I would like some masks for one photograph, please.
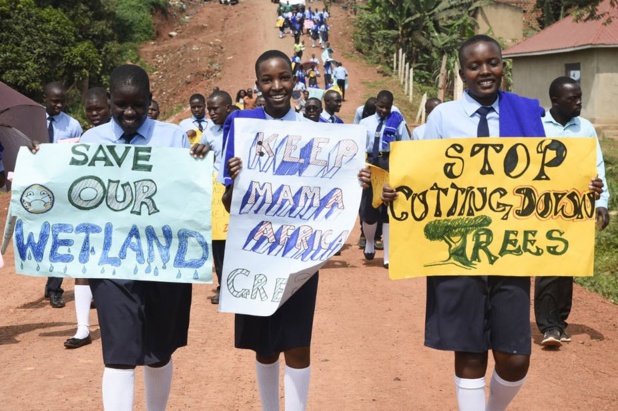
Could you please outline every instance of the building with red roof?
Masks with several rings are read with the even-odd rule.
[[[548,93],[550,83],[557,77],[567,75],[579,81],[583,91],[582,116],[595,123],[618,123],[618,112],[615,108],[615,99],[618,94],[618,11],[610,7],[609,0],[605,0],[599,6],[598,13],[605,13],[614,18],[609,21],[605,18],[583,22],[576,22],[573,16],[566,17],[525,40],[504,50],[503,57],[512,60],[513,91],[522,95],[539,99],[546,108],[551,106]]]

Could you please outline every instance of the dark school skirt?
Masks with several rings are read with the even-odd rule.
[[[316,273],[271,316],[263,317],[240,314],[235,315],[235,348],[250,349],[262,356],[272,356],[296,347],[310,346],[318,283],[319,273]]]
[[[425,345],[431,348],[461,352],[482,353],[492,350],[512,354],[531,355],[530,304],[530,277],[490,276],[437,276],[427,278],[427,292],[425,338]]]
[[[192,284],[124,280],[90,279],[89,283],[96,303],[101,335],[104,363],[108,365],[150,365],[168,359],[176,349],[186,345],[190,315],[192,292]]]

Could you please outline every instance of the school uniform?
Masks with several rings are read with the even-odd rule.
[[[391,112],[386,119],[381,119],[378,113],[362,119],[359,124],[365,126],[367,131],[366,146],[367,162],[388,171],[389,169],[390,141],[405,141],[410,139],[405,120],[399,112],[391,110]],[[377,222],[388,223],[389,219],[386,206],[380,205],[377,209],[372,206],[373,193],[372,189],[363,190],[360,208],[361,220],[366,223],[373,224]]]
[[[101,332],[104,363],[111,365],[150,365],[168,359],[176,349],[187,344],[187,340],[192,292],[192,284],[124,280],[90,279],[89,283],[97,306],[97,311]],[[189,148],[186,134],[177,125],[147,119],[130,141],[130,144],[168,147]],[[81,138],[81,143],[125,144],[122,128],[112,118],[110,122],[88,130]]]
[[[189,139],[190,146],[200,141],[201,135],[204,129],[208,126],[209,120],[205,118],[197,119],[194,115],[190,118],[184,119],[179,123],[179,127],[186,132],[192,130],[199,131],[200,134],[196,134],[196,136]]]
[[[423,140],[424,138],[424,131],[425,133],[426,124],[422,124],[414,128],[412,135],[412,139],[415,140]]]
[[[484,353],[490,349],[507,353],[531,355],[530,306],[530,277],[489,276],[433,276],[427,278],[425,345],[431,348],[461,352]],[[545,136],[541,122],[542,109],[537,101],[521,97],[511,93],[499,92],[499,98],[492,104],[487,116],[489,136],[512,137],[524,136],[541,137]],[[476,137],[481,116],[477,111],[481,106],[466,91],[461,99],[439,105],[432,112],[426,124],[424,139]]]
[[[61,140],[80,137],[82,135],[83,131],[79,122],[75,119],[64,112],[60,112],[60,114],[53,116],[47,115],[47,124],[50,143],[57,143]],[[47,297],[53,294],[62,295],[64,291],[61,287],[64,278],[56,277],[48,277],[45,289],[45,296]]]
[[[573,277],[563,276],[558,277],[550,276],[548,277],[536,277],[535,282],[534,309],[537,326],[542,333],[555,329],[564,333],[568,325],[566,321],[571,311],[573,290]],[[605,173],[604,159],[595,129],[591,122],[579,116],[570,119],[564,126],[556,121],[548,110],[542,120],[546,136],[551,137],[588,137],[595,138],[596,142],[597,174],[604,184],[604,189],[599,199],[595,203],[596,207],[608,208],[609,194]]]
[[[242,314],[235,314],[235,348],[250,349],[263,356],[270,356],[296,347],[309,346],[311,342],[313,320],[316,300],[319,272],[317,272],[273,314],[267,317],[261,317]],[[266,113],[263,108],[259,107],[253,110],[234,111],[228,116],[224,125],[224,150],[225,156],[223,164],[227,164],[228,160],[234,157],[234,118],[249,118],[285,121],[311,121],[296,113],[292,107],[282,118],[273,118]],[[227,167],[223,167],[223,172],[219,173],[220,181],[228,186],[233,183],[228,173]]]
[[[319,122],[327,123],[342,124],[345,122],[339,117],[334,114],[330,114],[323,110],[321,114],[320,112]]]

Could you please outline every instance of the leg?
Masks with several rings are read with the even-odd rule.
[[[211,302],[213,304],[219,304],[219,296],[221,283],[223,262],[224,262],[225,240],[213,240],[212,243],[213,260],[216,274],[218,282],[218,286],[216,291],[216,295],[212,297]]]
[[[488,411],[494,411],[505,410],[518,393],[525,380],[526,375],[529,367],[529,355],[511,354],[498,351],[494,351],[495,368],[490,385],[490,394],[488,399],[487,408]]]
[[[64,343],[66,348],[78,348],[84,345],[90,344],[92,340],[91,341],[89,330],[89,322],[90,308],[92,300],[92,292],[87,279],[75,279],[74,296],[75,294],[75,306],[77,322],[77,330],[75,335]]]
[[[106,364],[103,375],[102,391],[104,410],[109,411],[132,411],[134,398],[135,374],[135,366],[129,365],[120,365]]]
[[[148,411],[165,411],[169,397],[173,374],[173,362],[171,358],[143,367],[143,376],[145,387],[146,403]]]
[[[572,277],[536,277],[535,282],[534,309],[537,326],[543,334],[542,346],[561,346],[560,337],[566,327],[566,324],[561,317],[561,306],[566,296],[563,290],[564,285],[570,286],[572,291]],[[569,298],[569,308],[571,298]]]
[[[285,351],[284,354],[286,363],[284,379],[285,401],[285,410],[306,410],[310,381],[310,346],[304,347],[298,347]]]
[[[485,409],[485,376],[488,356],[487,352],[481,353],[455,352],[455,381],[457,398],[460,411],[476,411]]]
[[[279,411],[279,354],[268,356],[262,356],[256,353],[256,373],[262,408],[263,411]]]
[[[61,287],[64,278],[54,277],[48,277],[45,289],[45,297],[50,299],[50,305],[54,308],[61,308],[65,306],[65,302],[62,296],[64,290]]]
[[[372,206],[373,193],[371,186],[370,188],[363,190],[360,209],[362,227],[362,231],[365,236],[365,241],[364,254],[366,260],[373,260],[375,253],[375,234],[377,227],[377,223],[380,219],[380,211]]]

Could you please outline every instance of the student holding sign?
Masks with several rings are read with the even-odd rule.
[[[250,349],[256,351],[256,369],[258,386],[263,410],[279,410],[279,356],[283,352],[285,360],[285,371],[284,382],[286,410],[305,410],[307,402],[310,378],[310,348],[314,313],[318,282],[318,273],[316,273],[272,315],[267,317],[235,314],[235,348]],[[226,166],[219,175],[219,181],[226,184],[226,192],[222,198],[228,212],[231,206],[233,181],[240,171],[242,164],[241,159],[234,156],[234,118],[253,118],[277,121],[309,121],[300,114],[295,112],[291,105],[294,78],[290,59],[283,53],[277,50],[270,50],[262,54],[256,61],[255,68],[257,78],[256,83],[266,102],[263,108],[235,112],[229,115],[224,126],[224,162]]]
[[[214,171],[218,173],[221,168],[221,159],[223,139],[223,124],[231,111],[232,101],[230,94],[224,91],[216,91],[209,96],[206,102],[207,111],[210,118],[208,125],[203,131],[201,143],[208,146],[214,151],[215,155]],[[225,239],[213,239],[212,244],[214,266],[219,285],[217,286],[216,295],[211,298],[211,304],[219,304],[220,286],[224,259]]]
[[[588,137],[596,139],[597,174],[603,181],[606,187],[604,159],[594,126],[587,120],[579,116],[581,111],[582,103],[582,93],[580,85],[573,78],[563,76],[555,79],[550,85],[549,94],[552,105],[551,109],[545,113],[543,120],[543,126],[548,137]],[[566,321],[571,311],[573,287],[573,277],[565,276],[555,277],[550,276],[536,278],[535,285],[534,306],[536,322],[539,329],[543,334],[542,346],[560,346],[564,342],[571,342],[571,337],[566,331],[567,325]],[[605,188],[599,199],[595,204],[597,221],[601,230],[606,229],[610,219],[608,211],[609,192]]]
[[[376,101],[376,113],[361,120],[359,125],[364,125],[367,130],[367,141],[366,146],[367,162],[388,171],[389,167],[390,142],[410,140],[410,136],[404,119],[400,112],[392,110],[394,97],[390,91],[383,90],[378,93]],[[362,224],[362,231],[365,235],[366,240],[364,254],[366,260],[372,260],[375,256],[375,239],[378,222],[382,223],[384,254],[383,266],[388,269],[389,261],[389,217],[385,206],[381,205],[377,208],[372,207],[373,197],[372,189],[364,190],[360,208],[360,212]]]
[[[427,278],[425,345],[435,349],[455,351],[455,382],[459,410],[505,410],[523,385],[528,370],[531,350],[530,309],[530,278],[505,276],[436,276]],[[499,136],[504,137],[541,137],[545,135],[541,121],[542,109],[536,101],[498,90],[504,71],[500,46],[492,37],[477,35],[464,42],[459,50],[460,74],[468,89],[458,101],[443,103],[435,108],[428,120],[423,139]],[[491,380],[489,399],[485,402],[485,376],[490,348],[496,364]],[[381,199],[388,204],[398,196],[396,190],[385,184]],[[593,179],[589,188],[600,194],[604,183],[599,179]],[[358,174],[365,185],[370,181],[370,172],[366,170]]]
[[[104,410],[113,411],[129,411],[133,409],[135,377],[135,366],[146,365],[143,369],[147,408],[151,410],[165,410],[171,387],[173,369],[172,354],[178,348],[186,345],[191,301],[191,284],[125,280],[91,279],[90,284],[97,306],[105,367],[102,386]],[[151,96],[148,75],[140,66],[124,65],[115,69],[110,76],[110,100],[113,120],[87,131],[81,138],[81,143],[123,144],[189,148],[186,134],[178,126],[153,120],[147,117]],[[209,148],[203,145],[195,145],[190,152],[195,158],[204,158]],[[35,154],[38,150],[38,144],[34,142],[32,150]],[[133,270],[125,266],[116,270]]]

